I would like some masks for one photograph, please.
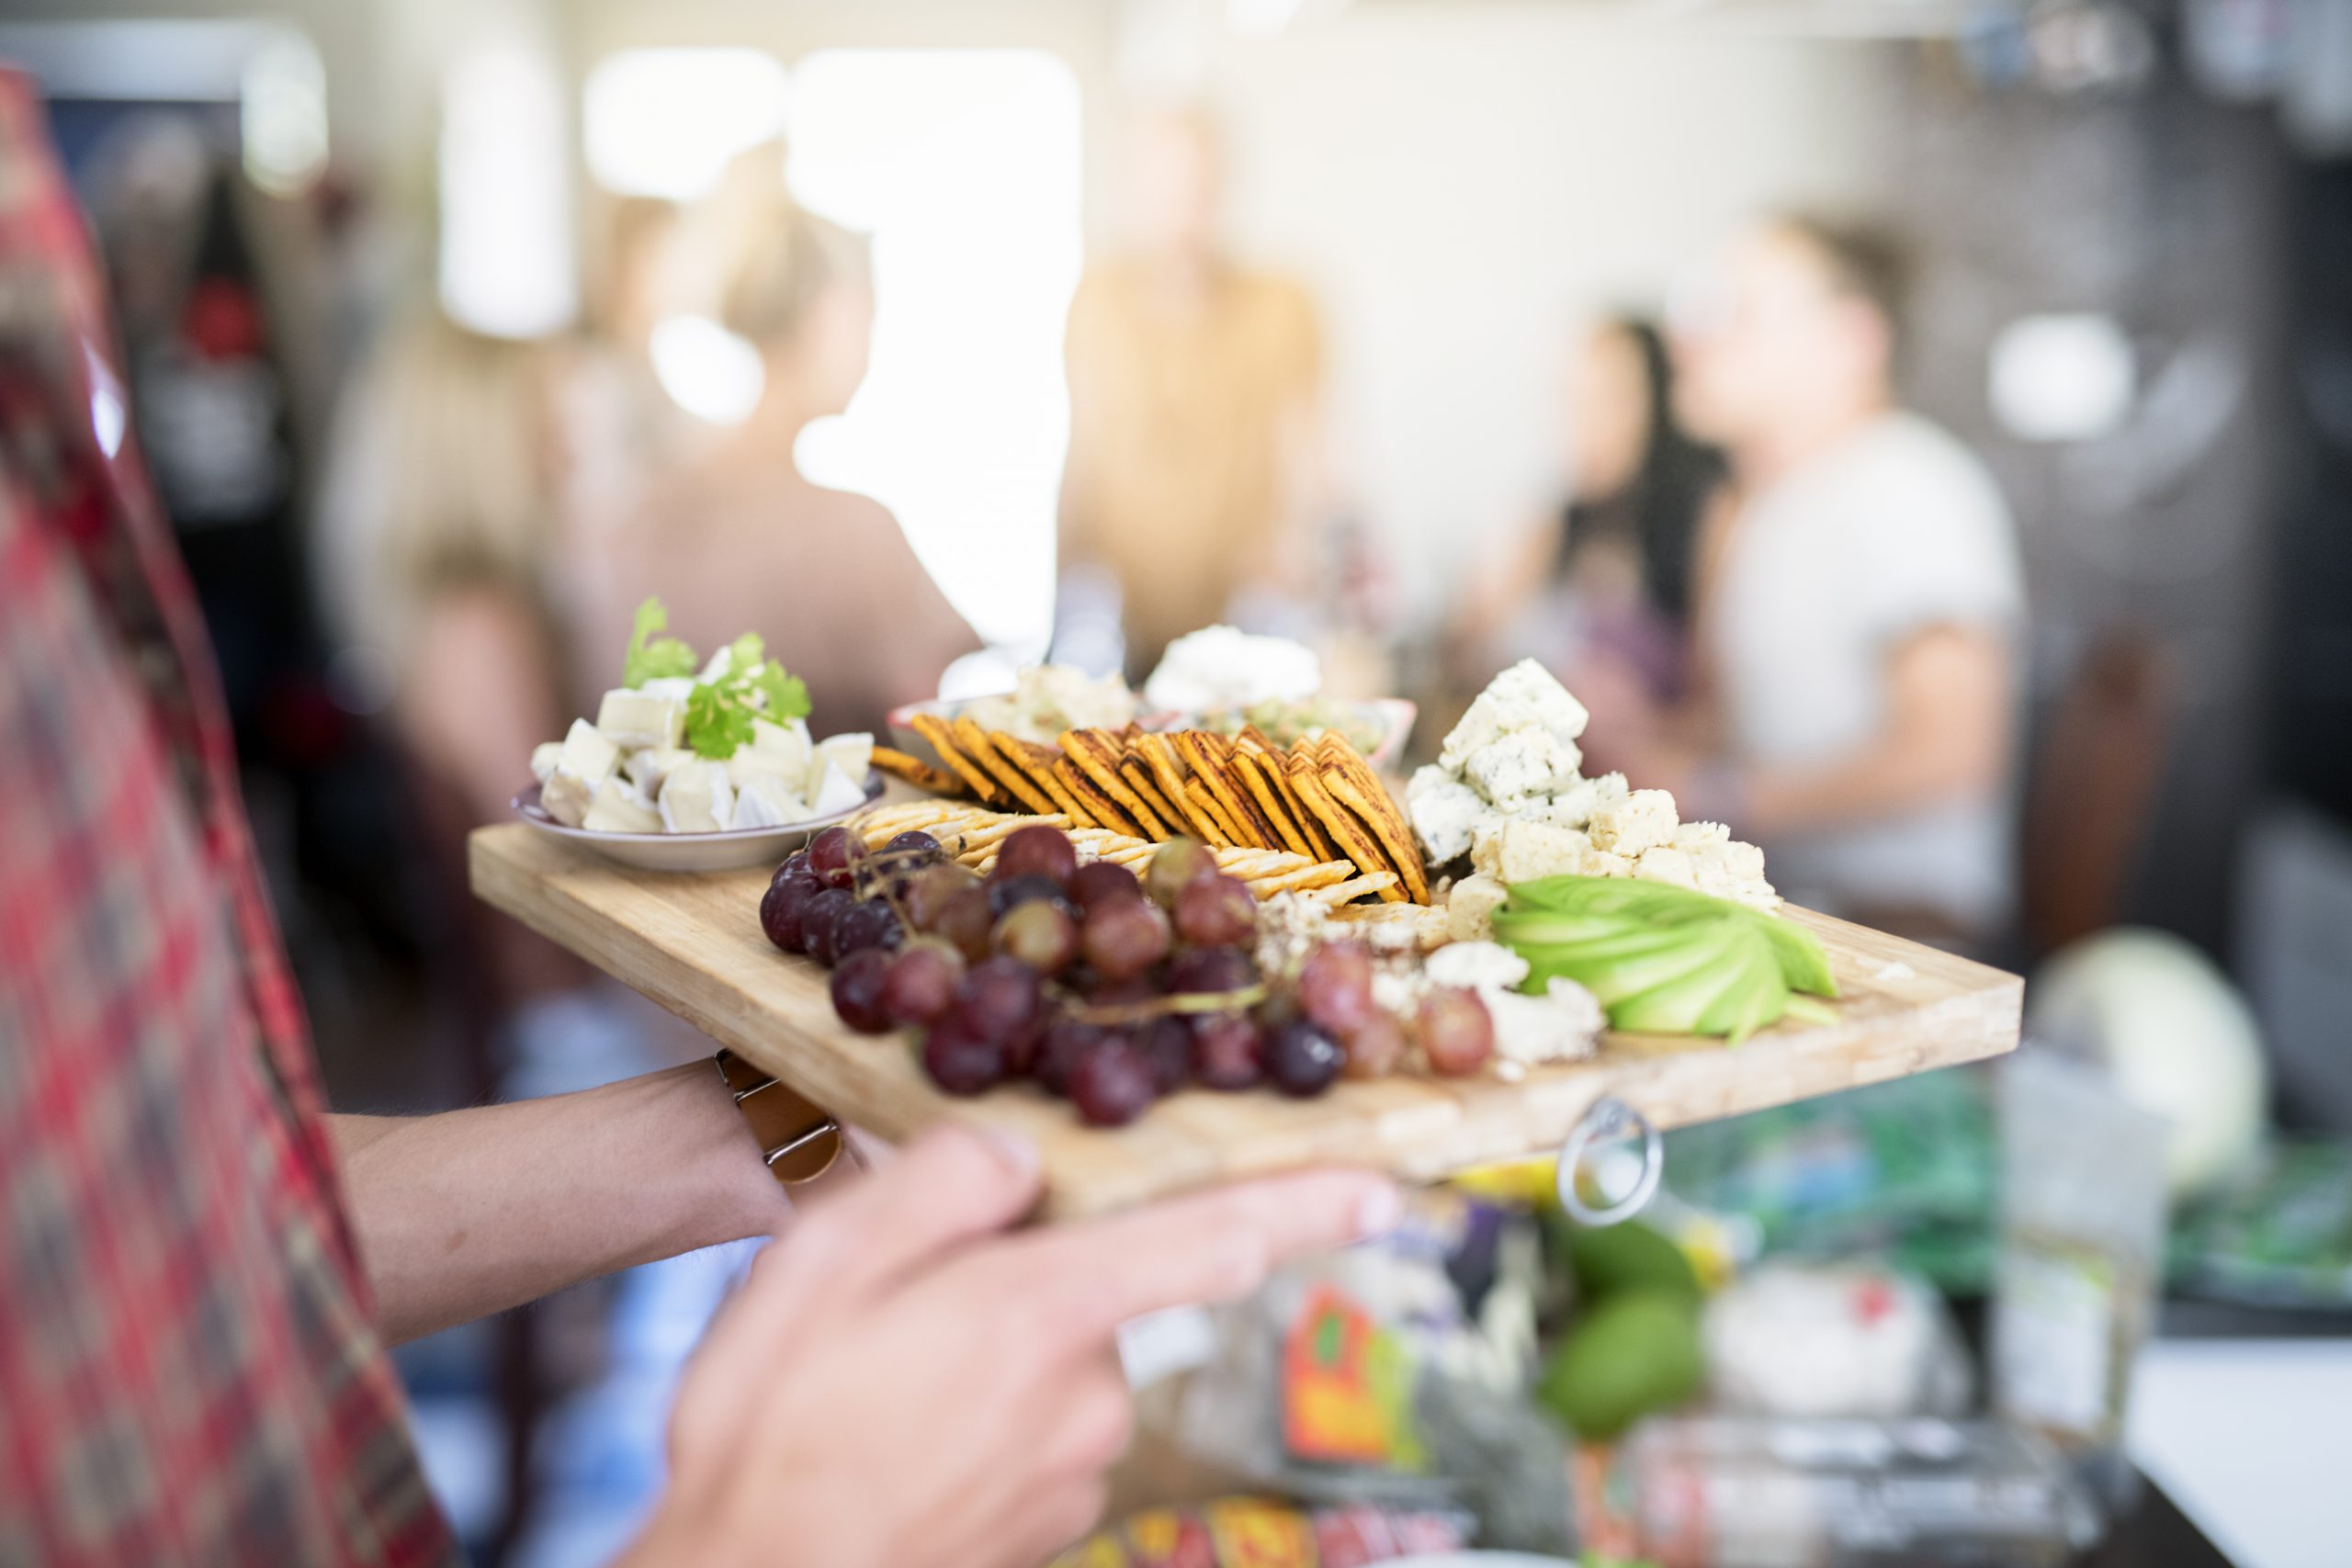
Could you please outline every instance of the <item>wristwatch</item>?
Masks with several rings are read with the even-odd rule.
[[[839,1123],[823,1110],[724,1047],[713,1057],[719,1074],[761,1146],[765,1163],[784,1185],[793,1186],[813,1180],[831,1168],[845,1146]]]

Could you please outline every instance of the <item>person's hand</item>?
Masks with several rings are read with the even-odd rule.
[[[1172,1304],[1232,1298],[1255,1287],[1276,1263],[1385,1230],[1398,1212],[1395,1188],[1370,1175],[1332,1171],[1261,1179],[1097,1221],[1008,1234],[1037,1195],[1034,1155],[972,1131],[946,1126],[926,1134],[891,1164],[818,1204],[763,1256],[687,1370],[672,1422],[672,1485],[630,1564],[790,1562],[837,1568],[1031,1568],[1093,1524],[1104,1502],[1103,1473],[1125,1448],[1132,1411],[1113,1335],[1123,1320]]]

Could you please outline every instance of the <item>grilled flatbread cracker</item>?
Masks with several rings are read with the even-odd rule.
[[[1186,818],[1164,794],[1148,761],[1131,751],[1119,759],[1117,773],[1143,805],[1157,819],[1160,830],[1152,835],[1161,840],[1182,835],[1189,829]]]
[[[1230,763],[1232,771],[1258,806],[1261,817],[1269,823],[1281,847],[1312,860],[1320,858],[1317,846],[1305,834],[1269,773],[1279,773],[1281,765],[1268,757],[1262,750],[1237,748]]]
[[[1117,806],[1119,822],[1133,821],[1148,838],[1157,824],[1157,813],[1129,787],[1120,772],[1120,762],[1127,749],[1127,742],[1113,731],[1098,728],[1069,730],[1060,737],[1061,749],[1100,792]]]
[[[1339,804],[1351,810],[1377,840],[1391,866],[1401,874],[1407,890],[1415,904],[1427,904],[1430,895],[1425,871],[1408,833],[1400,844],[1389,812],[1372,797],[1386,795],[1375,780],[1370,780],[1373,794],[1367,795],[1354,770],[1339,763],[1326,763],[1318,771],[1327,789]]]
[[[910,717],[910,725],[938,751],[942,759],[984,803],[996,807],[1012,797],[984,768],[963,753],[948,721],[930,713],[916,713]]]
[[[1206,824],[1212,831],[1207,842],[1214,848],[1249,847],[1242,839],[1240,829],[1224,813],[1216,797],[1201,779],[1194,777],[1183,781],[1187,800],[1193,807],[1195,821]]]
[[[1069,818],[1074,825],[1080,828],[1095,826],[1092,814],[1069,790],[1056,772],[1056,765],[1064,760],[1058,750],[1007,734],[992,735],[996,748],[1007,761],[1020,767],[1025,777],[1050,799],[1057,811]]]
[[[1102,788],[1093,774],[1071,759],[1065,756],[1062,781],[1081,802],[1098,825],[1124,835],[1146,838],[1149,836],[1148,829],[1141,829],[1121,802]]]
[[[1184,764],[1173,743],[1164,735],[1148,734],[1136,738],[1133,751],[1146,761],[1160,791],[1178,814],[1182,829],[1214,846],[1231,843],[1230,835],[1225,835],[1216,818],[1203,809],[1189,789]]]
[[[952,773],[931,767],[911,755],[889,748],[873,747],[870,761],[875,768],[920,788],[938,795],[957,795],[967,793],[963,781]]]
[[[1193,778],[1204,784],[1234,829],[1236,844],[1246,847],[1279,848],[1282,840],[1258,809],[1249,792],[1232,774],[1230,744],[1222,738],[1202,731],[1183,731],[1171,739],[1192,769]]]
[[[1291,776],[1291,755],[1280,749],[1272,749],[1257,754],[1261,771],[1268,784],[1277,792],[1306,845],[1306,853],[1319,861],[1345,860],[1346,851],[1334,840],[1298,790]]]
[[[1038,815],[1053,814],[1056,806],[1051,797],[1025,776],[1022,769],[997,748],[994,736],[969,718],[958,717],[951,721],[956,741],[969,758],[994,778],[1016,801]]]
[[[1290,776],[1296,790],[1348,858],[1370,876],[1393,872],[1378,844],[1364,824],[1331,795],[1321,779],[1319,764],[1308,756],[1293,753]],[[1379,889],[1383,899],[1401,902],[1407,896],[1393,886],[1397,879],[1391,874],[1389,882]]]

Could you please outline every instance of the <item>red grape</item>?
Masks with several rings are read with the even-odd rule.
[[[789,855],[776,870],[772,878],[772,883],[783,880],[788,876],[802,875],[814,876],[814,873],[809,870],[808,854],[805,850]]]
[[[910,874],[902,896],[910,923],[919,931],[936,931],[939,910],[954,895],[967,888],[978,888],[980,878],[966,867],[950,863],[923,866]]]
[[[1348,1038],[1375,1011],[1373,992],[1374,965],[1368,952],[1349,942],[1327,942],[1311,953],[1300,972],[1296,987],[1302,1009],[1317,1023],[1342,1039]]]
[[[922,863],[919,857],[937,855],[942,848],[939,842],[932,834],[919,830],[909,830],[894,836],[885,846],[886,853],[907,856],[902,864],[910,865]]]
[[[775,946],[786,953],[806,953],[807,942],[803,922],[807,906],[823,886],[806,873],[791,875],[780,874],[762,898],[760,915],[763,931]]]
[[[844,888],[850,887],[854,874],[854,863],[862,857],[862,846],[847,828],[837,826],[824,829],[814,837],[807,850],[808,866],[829,887]]]
[[[956,948],[968,963],[978,963],[989,957],[994,919],[986,891],[976,883],[949,896],[935,914],[933,931]]]
[[[1134,874],[1125,867],[1114,862],[1096,861],[1079,867],[1069,881],[1068,893],[1072,901],[1081,909],[1091,914],[1101,905],[1117,901],[1142,900],[1143,887]]]
[[[994,950],[1046,975],[1059,974],[1078,956],[1079,931],[1072,919],[1056,903],[1035,900],[1014,906],[996,922],[991,935]]]
[[[1347,1060],[1343,1073],[1351,1079],[1386,1077],[1396,1070],[1405,1054],[1406,1039],[1402,1025],[1392,1014],[1376,1010],[1344,1040]]]
[[[1152,1072],[1141,1054],[1131,1043],[1114,1038],[1080,1054],[1069,1075],[1069,1095],[1083,1121],[1095,1126],[1117,1126],[1132,1122],[1148,1109],[1155,1097]]]
[[[1431,991],[1422,1001],[1419,1015],[1419,1035],[1422,1050],[1432,1070],[1445,1076],[1461,1076],[1475,1071],[1491,1056],[1494,1045],[1492,1019],[1484,1002],[1470,991],[1457,988],[1442,988]]]
[[[1250,940],[1257,929],[1257,902],[1248,886],[1234,877],[1217,874],[1193,880],[1179,892],[1174,909],[1174,926],[1184,941],[1197,946],[1215,946],[1241,943]]]
[[[1192,1073],[1193,1055],[1193,1027],[1189,1018],[1165,1013],[1141,1025],[1133,1034],[1132,1042],[1150,1070],[1156,1093],[1166,1096],[1183,1089]]]
[[[1003,1047],[982,1036],[952,1012],[932,1027],[922,1044],[922,1062],[927,1074],[940,1089],[954,1095],[976,1095],[1003,1081],[1007,1070]]]
[[[804,908],[802,919],[805,951],[821,964],[830,967],[839,956],[835,944],[841,917],[856,905],[855,897],[844,888],[827,886],[810,897]]]
[[[1247,1013],[1208,1014],[1197,1020],[1193,1032],[1194,1077],[1207,1088],[1230,1091],[1254,1088],[1261,1080],[1263,1069],[1261,1031]]]
[[[1162,846],[1153,857],[1144,881],[1151,897],[1163,908],[1173,908],[1182,889],[1196,879],[1218,874],[1214,854],[1196,840],[1177,837]]]
[[[1070,908],[1059,885],[1043,875],[1025,875],[1008,878],[992,875],[986,886],[991,911],[1000,917],[1021,903],[1032,901],[1048,901]]]
[[[830,991],[837,1015],[852,1029],[864,1033],[883,1033],[894,1025],[883,1001],[887,976],[894,964],[891,955],[878,948],[867,947],[844,955],[831,976]]]
[[[1264,1066],[1275,1087],[1287,1095],[1303,1098],[1321,1093],[1337,1077],[1346,1058],[1342,1050],[1328,1032],[1304,1021],[1280,1027],[1266,1039],[1263,1049]]]
[[[1053,883],[1057,891],[1066,887],[1078,867],[1076,851],[1068,835],[1058,829],[1042,825],[1019,829],[1007,837],[1000,847],[993,875],[1000,880],[1008,881],[1031,876],[1041,876]]]
[[[978,1034],[1001,1046],[1035,1031],[1043,1013],[1043,994],[1038,974],[1011,957],[996,957],[972,967],[958,987],[952,1016],[969,1024]]]
[[[925,1024],[938,1019],[952,1004],[965,968],[961,956],[950,946],[936,939],[916,939],[895,956],[886,977],[882,996],[883,1004],[892,1020],[902,1024]]]
[[[1164,982],[1166,991],[1172,995],[1231,992],[1252,985],[1255,976],[1250,958],[1234,948],[1195,948],[1180,953],[1170,964]]]
[[[1102,1027],[1067,1017],[1053,1023],[1043,1032],[1031,1062],[1031,1074],[1047,1092],[1061,1096],[1068,1092],[1069,1072],[1080,1055],[1111,1037]]]
[[[904,934],[894,911],[883,901],[876,897],[854,903],[837,919],[832,945],[836,962],[856,952],[873,948],[895,950],[903,940]]]
[[[1086,917],[1081,933],[1082,950],[1089,964],[1103,979],[1116,983],[1141,974],[1166,955],[1172,941],[1169,921],[1157,907],[1138,897],[1115,899],[1093,908]]]

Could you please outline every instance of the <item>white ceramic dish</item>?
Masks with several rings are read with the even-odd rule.
[[[1383,736],[1367,759],[1376,768],[1392,768],[1400,757],[1418,714],[1417,704],[1405,698],[1381,698],[1352,705]],[[918,713],[952,716],[966,705],[963,702],[931,700],[903,705],[886,716],[893,747],[937,768],[945,766],[931,744],[912,728],[909,720]],[[1184,728],[1186,716],[1146,713],[1138,718],[1146,729],[1165,731]]]
[[[650,871],[685,873],[712,872],[779,863],[820,829],[847,819],[880,796],[884,784],[879,774],[869,771],[861,807],[786,826],[700,833],[617,833],[572,828],[554,820],[540,805],[540,786],[536,783],[511,801],[517,816],[538,830],[590,849],[617,863]]]

